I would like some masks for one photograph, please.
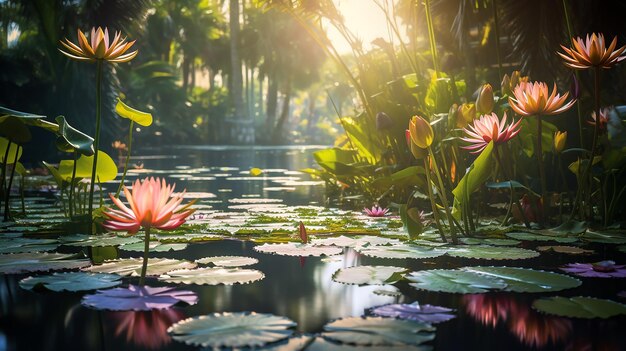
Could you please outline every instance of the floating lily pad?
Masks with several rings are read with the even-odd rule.
[[[94,294],[84,296],[81,302],[85,306],[97,309],[111,310],[116,311],[126,311],[130,310],[139,311],[144,311],[156,309],[166,309],[178,303],[185,303],[191,305],[196,304],[198,300],[197,296],[194,292],[177,290],[173,287],[157,287],[129,285],[129,288],[117,288],[106,290],[99,290]]]
[[[424,270],[410,273],[404,277],[412,283],[410,285],[419,289],[439,292],[458,293],[484,293],[493,290],[504,290],[507,286],[504,280],[495,277],[482,275],[470,272],[459,270]]]
[[[513,247],[502,247],[478,245],[469,245],[467,246],[458,246],[447,249],[447,254],[454,257],[458,257],[480,259],[502,260],[509,259],[527,259],[536,257],[540,255],[538,252],[531,250]]]
[[[249,269],[234,268],[215,267],[211,268],[186,269],[174,271],[162,276],[158,279],[174,283],[206,285],[217,285],[222,284],[226,285],[241,284],[246,284],[263,279],[264,275],[261,271]]]
[[[561,243],[572,243],[578,241],[577,237],[555,236],[538,234],[534,234],[525,232],[512,232],[505,234],[506,236],[517,240],[530,241],[553,241]]]
[[[325,325],[322,335],[324,337],[338,342],[363,346],[367,345],[378,346],[411,345],[418,345],[433,340],[435,336],[434,329],[430,324],[412,321],[388,318],[376,317],[349,317],[336,320]]]
[[[626,244],[626,234],[624,233],[603,232],[587,231],[582,237],[583,240],[588,241],[609,244]]]
[[[334,274],[332,278],[334,281],[345,284],[366,285],[378,285],[391,284],[401,279],[402,277],[400,273],[404,272],[408,269],[402,267],[384,266],[358,266],[356,267],[350,267],[337,270]]]
[[[86,271],[104,273],[113,273],[125,276],[140,276],[143,262],[143,259],[137,258],[130,258],[126,259],[123,259],[107,261],[100,265],[96,265],[82,269]],[[174,270],[185,269],[191,269],[197,267],[196,263],[181,260],[158,258],[148,258],[148,267],[146,273],[147,276],[158,276]]]
[[[149,244],[149,248],[150,252],[159,252],[178,251],[183,250],[189,246],[185,243],[162,243],[158,241],[151,241]],[[122,245],[118,248],[125,251],[143,252],[146,244],[142,241],[133,243]]]
[[[361,351],[365,350],[370,351],[428,351],[432,350],[432,347],[424,345],[416,346],[410,345],[388,346],[368,346],[366,347],[343,344],[327,340],[321,337],[318,337],[304,350],[309,351]]]
[[[367,245],[371,246],[386,245],[399,244],[400,240],[391,238],[387,238],[378,236],[366,236],[348,237],[343,235],[338,237],[332,237],[321,239],[315,239],[311,241],[311,245],[322,246],[354,247],[366,246]]]
[[[235,313],[223,312],[186,319],[173,325],[167,330],[173,339],[189,345],[216,348],[226,347],[230,348],[251,347],[261,347],[269,343],[285,339],[293,334],[292,327],[296,326],[295,322],[287,318],[268,314],[263,314],[252,312],[248,313],[242,312]]]
[[[446,307],[427,305],[421,305],[416,302],[409,304],[390,304],[376,307],[370,310],[372,314],[383,317],[389,317],[410,320],[427,323],[440,323],[455,318],[455,314],[451,313],[455,310]]]
[[[5,274],[14,274],[32,272],[56,270],[73,269],[81,268],[90,265],[89,259],[78,259],[76,255],[72,254],[48,253],[17,253],[15,254],[6,254],[0,255],[0,273]]]
[[[402,296],[400,289],[393,285],[383,285],[382,287],[373,291],[373,293],[380,296],[384,296],[397,297]]]
[[[143,241],[138,237],[122,237],[114,235],[103,235],[93,236],[78,234],[75,235],[67,236],[62,236],[59,238],[63,243],[64,245],[73,246],[79,246],[83,247],[92,246],[100,247],[107,246],[115,246],[129,244]]]
[[[212,264],[216,266],[227,267],[238,267],[252,265],[258,263],[258,261],[256,258],[240,256],[215,256],[211,257],[206,257],[195,261],[196,263],[205,264]]]
[[[383,246],[371,246],[358,248],[358,251],[362,254],[373,257],[380,258],[396,258],[400,259],[407,258],[421,259],[426,258],[432,258],[444,255],[447,250],[434,247],[427,247],[404,244],[399,245]]]
[[[314,246],[309,244],[289,243],[283,243],[281,244],[265,244],[253,247],[256,251],[264,253],[291,256],[320,256],[324,255],[328,256],[335,255],[342,253],[343,249],[338,247],[322,246]]]
[[[503,280],[506,284],[505,291],[520,292],[541,292],[558,291],[577,287],[581,285],[581,281],[569,276],[551,272],[524,268],[510,267],[464,267],[463,270],[470,272]]]
[[[506,246],[513,246],[517,245],[521,243],[521,241],[512,239],[487,238],[461,238],[458,240],[465,244],[470,245],[483,245]]]
[[[571,246],[554,245],[552,246],[540,246],[536,248],[539,251],[553,251],[557,253],[562,253],[576,255],[587,254],[591,254],[595,252],[593,250],[589,250],[583,249],[579,247]]]
[[[22,279],[18,284],[23,288],[27,290],[32,290],[37,287],[42,287],[56,292],[63,291],[82,291],[102,289],[113,287],[121,284],[121,276],[114,274],[88,273],[82,272],[67,272],[65,273],[55,273],[45,276],[29,277]]]
[[[0,254],[13,253],[42,252],[55,250],[59,245],[57,240],[51,239],[36,239],[17,237],[18,238],[6,239],[7,238],[0,239]]]
[[[541,312],[567,317],[582,318],[608,318],[619,315],[626,315],[626,305],[609,300],[586,297],[574,297],[570,298],[557,296],[557,297],[544,298],[533,301],[533,308]]]

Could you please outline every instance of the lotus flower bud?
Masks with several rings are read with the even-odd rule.
[[[494,105],[494,98],[492,86],[489,84],[485,84],[481,88],[476,101],[476,108],[479,114],[483,115],[484,114],[488,114],[492,112]]]
[[[566,142],[567,138],[567,131],[564,132],[556,131],[554,135],[554,140],[553,144],[555,152],[559,154],[562,152],[565,147]]]
[[[475,104],[471,103],[464,103],[459,107],[457,117],[457,128],[463,128],[473,121],[476,116],[476,109]]]
[[[501,82],[501,93],[504,95],[510,95],[512,94],[511,87],[511,81],[508,75],[506,74],[505,74]]]
[[[428,152],[426,149],[419,148],[412,140],[410,135],[410,131],[407,129],[405,132],[406,139],[407,145],[409,148],[413,156],[417,159],[421,159],[427,156]]]
[[[572,74],[572,79],[570,87],[570,95],[572,98],[573,99],[578,99],[580,95],[580,88],[578,80],[575,74]]]
[[[391,118],[384,112],[378,112],[376,116],[376,127],[378,131],[381,131],[390,129],[393,124],[393,122]]]
[[[427,149],[432,143],[434,138],[434,132],[430,123],[423,118],[419,116],[413,116],[409,123],[409,128],[411,140],[419,147],[423,149]]]
[[[458,115],[459,114],[458,110],[458,106],[457,104],[453,104],[450,108],[448,114],[448,119],[447,117],[449,129],[454,129],[456,126]]]

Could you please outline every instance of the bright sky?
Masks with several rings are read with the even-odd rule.
[[[366,50],[371,49],[371,41],[379,37],[389,41],[389,36],[385,16],[381,10],[374,4],[373,0],[333,0],[344,18],[346,25],[357,37],[361,39]],[[328,36],[340,53],[345,53],[350,52],[350,47],[340,34],[331,27],[328,30]],[[386,0],[377,0],[382,4]]]

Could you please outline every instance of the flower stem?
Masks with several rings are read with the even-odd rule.
[[[497,7],[497,0],[492,0],[492,6],[494,22],[494,32],[496,47],[496,54],[498,65],[498,69],[499,81],[503,80],[502,79],[502,62],[500,52],[500,46],[499,25],[499,21]]]
[[[74,199],[74,195],[75,181],[76,169],[77,153],[78,152],[74,151],[73,158],[73,167],[71,179],[70,184],[69,201],[68,199],[69,205],[69,214],[70,218],[73,217]]]
[[[539,168],[540,181],[541,185],[541,200],[543,211],[544,212],[542,215],[544,222],[547,218],[547,213],[548,205],[546,202],[546,198],[547,188],[546,181],[545,170],[543,162],[542,139],[542,116],[537,114],[537,136],[536,155]]]
[[[96,128],[94,140],[94,157],[93,161],[91,178],[89,198],[89,208],[88,206],[89,221],[93,224],[93,199],[96,177],[96,173],[98,157],[99,145],[101,122],[101,91],[102,69],[103,60],[97,60],[96,81]],[[93,225],[90,225],[90,232],[93,233]]]
[[[17,163],[20,147],[21,146],[17,145],[13,163],[13,165],[12,169],[7,188],[6,196],[5,201],[4,220],[6,221],[11,218],[10,213],[10,194],[13,180]]]
[[[512,204],[515,204],[517,209],[519,212],[526,228],[530,228],[530,224],[527,219],[524,212],[517,199],[514,199],[514,189],[511,183],[513,179],[509,173],[507,168],[505,168],[500,155],[498,147],[494,144],[494,150],[496,157],[496,159],[505,177],[508,178],[510,185],[510,190],[511,196],[510,200],[509,209],[505,217],[508,217]]]
[[[449,204],[447,199],[446,190],[443,183],[439,170],[435,156],[430,145],[428,147],[429,154],[432,160],[436,176],[439,184],[440,192],[442,200],[446,214],[448,220],[451,233],[452,242],[455,244],[458,242],[456,234],[455,222],[450,211]]]
[[[439,67],[438,63],[436,43],[435,39],[434,30],[431,13],[430,0],[425,0],[424,4],[425,6],[425,11],[427,23],[428,31],[430,46],[431,55],[433,62],[433,67],[435,71],[436,78],[439,78]]]
[[[7,147],[3,158],[2,169],[0,175],[0,206],[1,204],[5,194],[4,193],[4,186],[6,175],[6,170],[8,163],[8,161],[9,151],[12,143],[10,139],[7,144]]]
[[[145,236],[144,241],[145,245],[144,248],[144,252],[142,268],[140,277],[139,286],[143,286],[145,282],[145,278],[147,270],[148,262],[149,251],[150,235],[150,227],[148,226],[146,227],[145,228]]]
[[[427,188],[428,194],[433,212],[433,216],[441,237],[444,242],[447,242],[443,229],[439,215],[439,213],[434,197],[432,190],[432,183],[430,174],[430,170],[426,156],[423,160],[427,181]]]
[[[131,120],[129,129],[128,144],[128,148],[123,174],[115,196],[117,198],[119,198],[119,195],[124,184],[124,181],[127,173],[129,162],[131,156],[132,144],[132,133],[134,126],[134,121]]]

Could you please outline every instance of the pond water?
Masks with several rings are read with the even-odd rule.
[[[254,311],[288,317],[297,323],[297,333],[320,333],[327,322],[338,318],[363,315],[368,308],[391,303],[419,303],[453,308],[456,318],[437,324],[435,339],[427,344],[438,350],[626,350],[625,316],[606,319],[575,319],[543,314],[531,309],[532,302],[542,296],[590,296],[625,302],[616,295],[626,287],[623,279],[581,278],[583,284],[576,288],[548,294],[522,293],[451,294],[417,290],[404,281],[394,284],[399,294],[390,297],[375,293],[382,286],[341,284],[331,279],[338,269],[363,265],[379,265],[403,267],[410,271],[430,269],[452,269],[467,266],[511,266],[556,271],[558,266],[574,262],[593,262],[609,259],[623,262],[623,257],[611,246],[595,243],[584,247],[596,252],[583,258],[551,252],[543,253],[538,257],[524,260],[483,260],[444,256],[424,259],[384,259],[367,256],[347,247],[341,254],[332,258],[280,256],[262,253],[252,249],[258,243],[238,240],[219,240],[192,244],[182,251],[151,253],[151,257],[161,257],[194,260],[209,256],[244,256],[256,258],[260,261],[251,267],[265,273],[262,280],[242,285],[185,285],[183,289],[197,292],[199,304],[147,312],[119,312],[99,311],[84,307],[80,303],[83,293],[31,292],[19,287],[18,282],[29,274],[3,275],[0,284],[0,350],[192,350],[196,348],[171,340],[165,329],[175,322],[190,317],[218,312]],[[324,186],[296,170],[312,166],[315,147],[242,148],[197,147],[165,150],[144,150],[143,155],[131,161],[143,163],[143,169],[132,171],[129,180],[146,175],[164,176],[189,192],[189,197],[200,198],[197,222],[202,223],[202,216],[213,216],[217,213],[280,211],[281,206],[319,206],[324,204]],[[139,257],[141,253],[118,250],[119,257]],[[255,166],[265,171],[260,176],[250,176],[250,170]],[[541,244],[523,241],[521,248],[532,249]],[[163,284],[152,277],[146,283],[155,286]],[[235,221],[235,217],[225,217],[224,221]]]

